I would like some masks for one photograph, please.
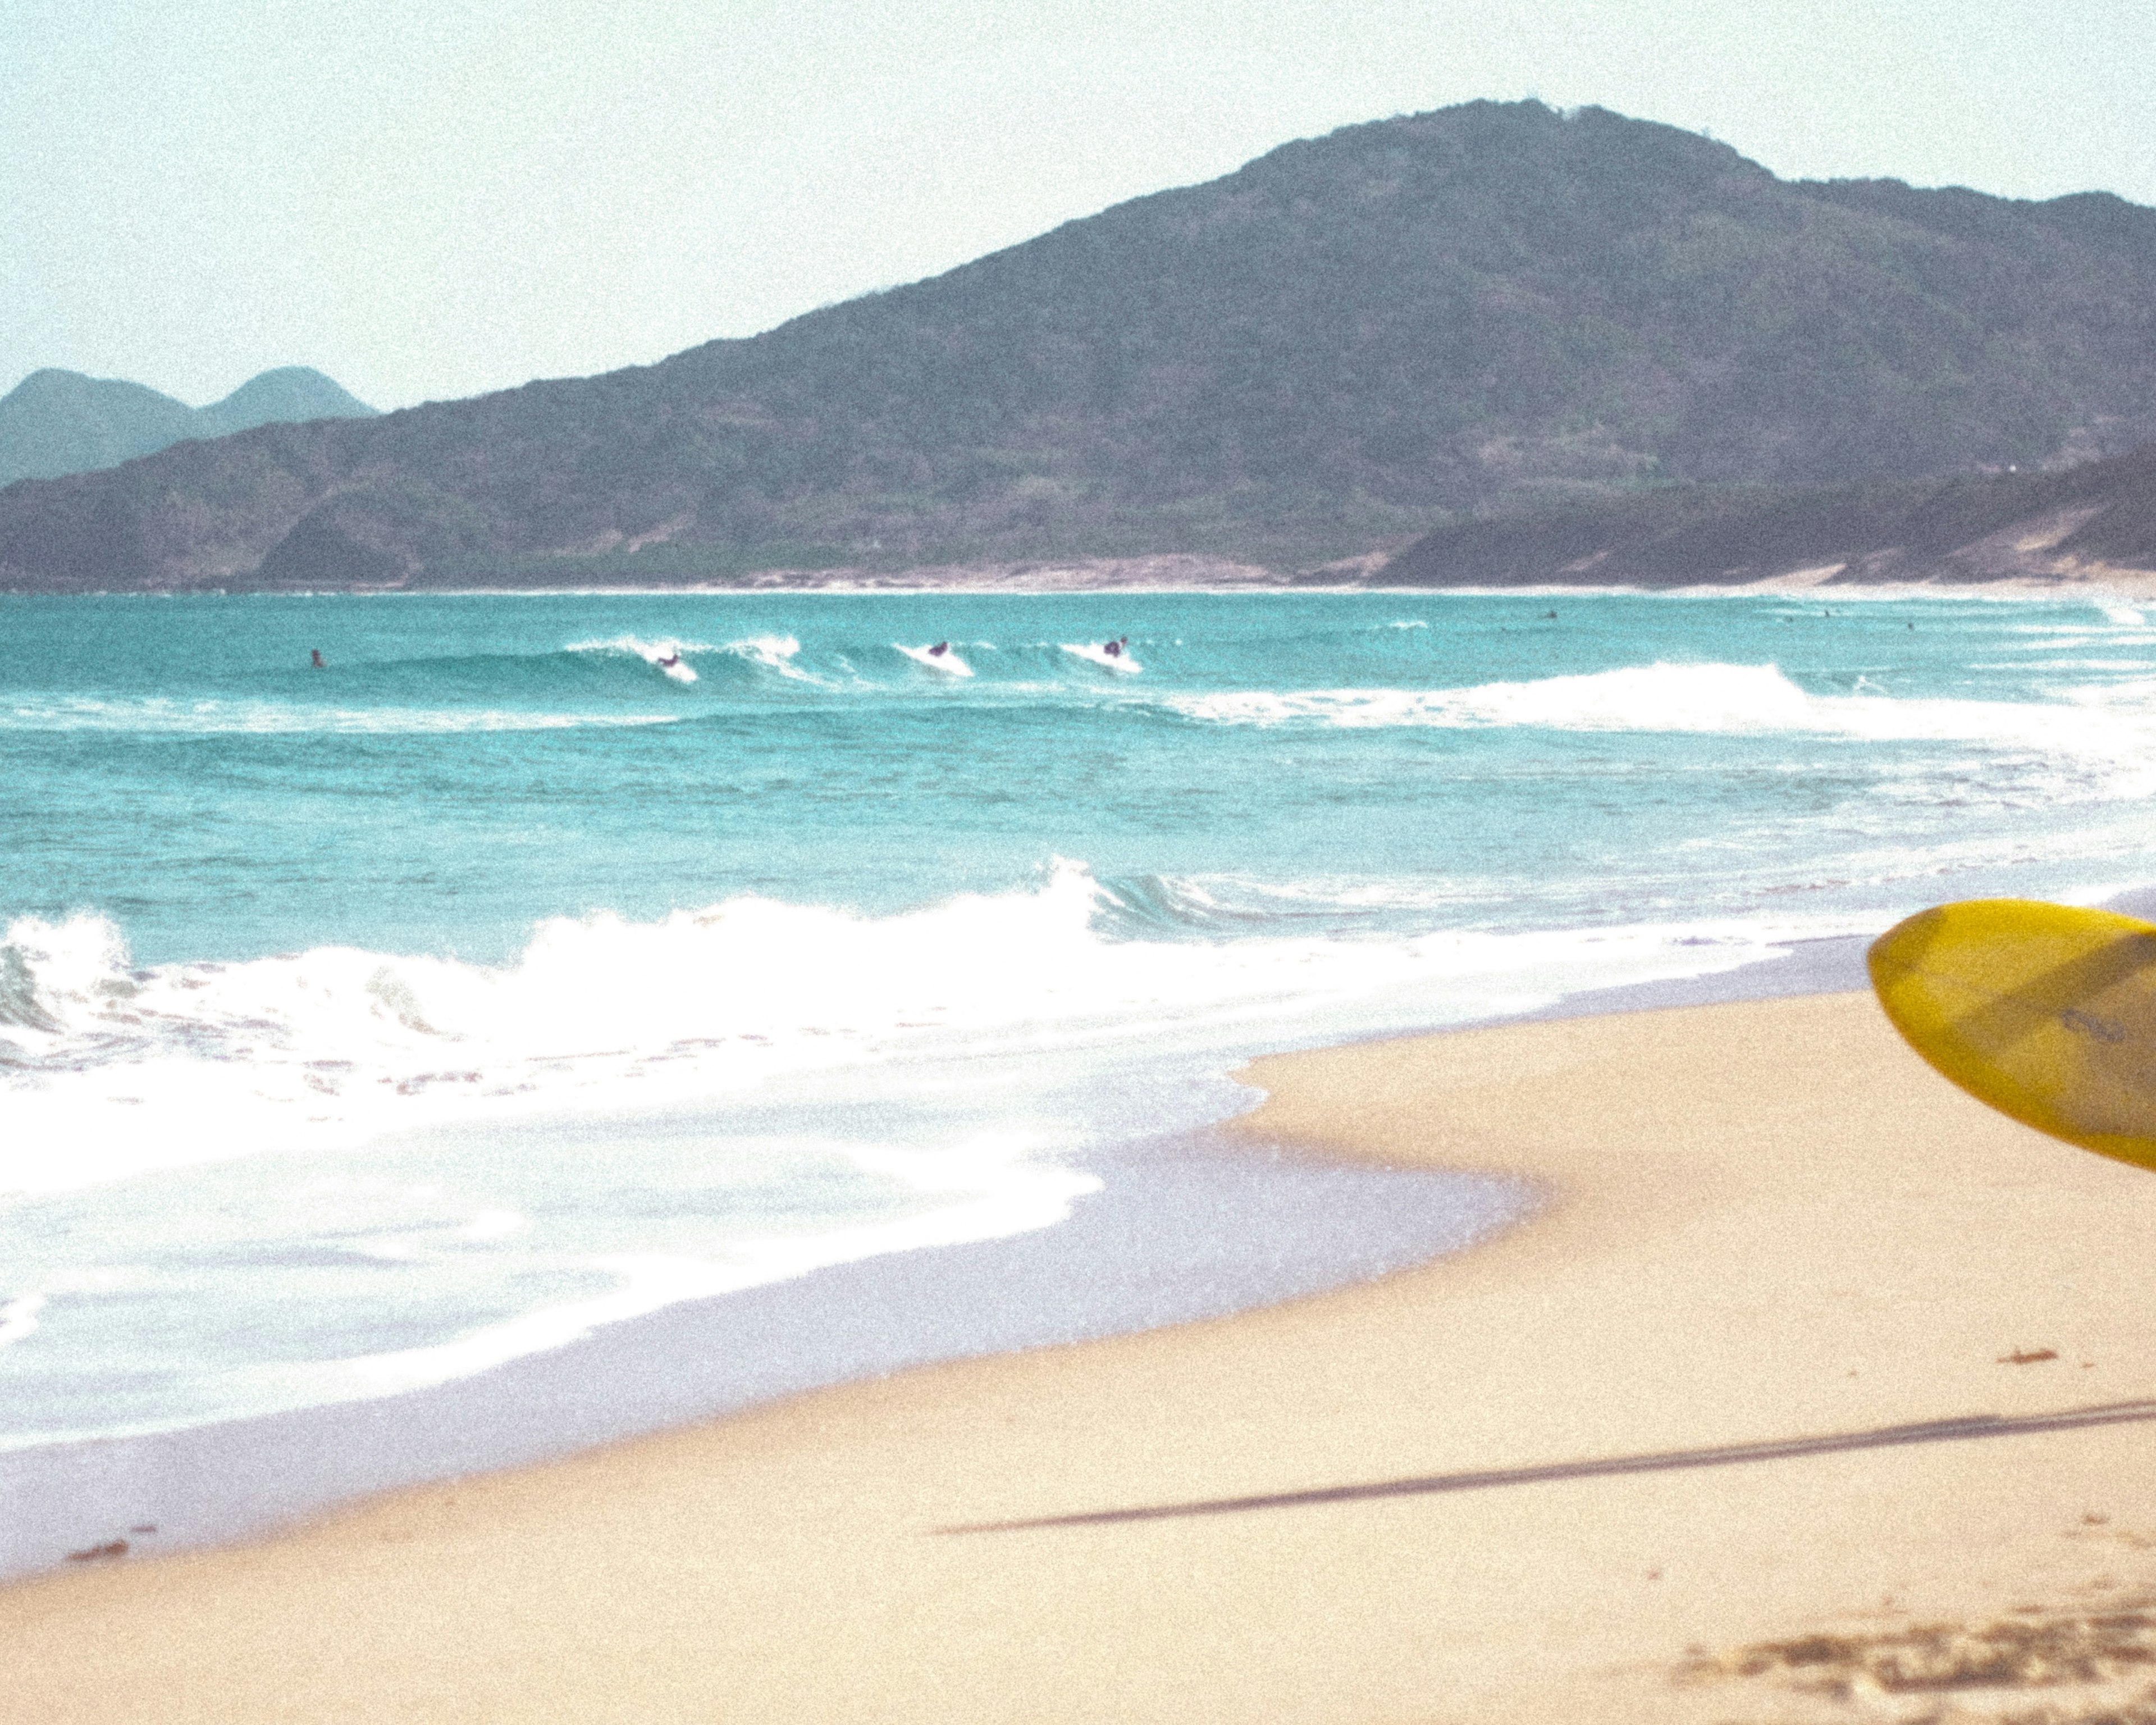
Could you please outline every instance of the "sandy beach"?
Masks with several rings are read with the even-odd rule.
[[[1235,1132],[1329,1156],[1524,1175],[1546,1195],[1536,1216],[1465,1254],[1333,1293],[1165,1331],[905,1372],[526,1469],[402,1491],[258,1545],[141,1563],[88,1564],[0,1593],[0,1718],[11,1722],[495,1721],[1711,1721],[2119,1718],[2156,1670],[2156,1292],[2146,1272],[2156,1178],[2043,1139],[1955,1093],[1901,1045],[1867,994],[1833,994],[1541,1022],[1265,1060],[1248,1075],[1270,1097]]]

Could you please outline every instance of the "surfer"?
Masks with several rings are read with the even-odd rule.
[[[933,657],[942,657],[948,653],[950,644],[947,639],[932,645],[928,649],[929,656]]]
[[[314,649],[311,650],[311,669],[326,669],[326,663],[319,649]]]
[[[680,664],[680,656],[678,650],[654,661],[655,665],[663,670],[670,669]]]
[[[1102,650],[1105,655],[1111,658],[1122,656],[1128,639],[1127,634],[1117,639],[1111,639],[1104,644]]]

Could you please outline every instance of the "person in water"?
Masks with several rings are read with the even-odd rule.
[[[660,669],[670,669],[679,665],[680,661],[680,656],[678,651],[669,655],[654,662]]]
[[[935,644],[927,649],[931,657],[941,657],[948,653],[950,644],[947,639]]]
[[[320,649],[311,649],[311,669],[326,669],[326,664]]]
[[[1119,657],[1123,655],[1128,639],[1127,634],[1117,639],[1110,640],[1105,643],[1102,649],[1105,655],[1111,657]]]

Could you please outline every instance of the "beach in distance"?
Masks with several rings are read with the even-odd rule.
[[[0,1720],[1481,1720],[2136,1719],[2156,1662],[2156,1364],[2143,1261],[2156,1182],[1993,1116],[1930,1072],[1862,991],[1865,942],[1925,904],[1994,895],[2141,904],[2156,722],[2156,625],[2128,600],[1820,591],[1702,593],[1009,593],[15,598],[0,636],[1,819],[0,1099]]]

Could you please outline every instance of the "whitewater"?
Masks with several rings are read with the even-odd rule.
[[[1812,939],[1871,933],[1928,902],[1999,893],[2094,901],[2148,879],[2156,773],[2156,625],[2130,607],[1941,596],[1264,594],[118,597],[0,601],[0,1450],[146,1433],[398,1394],[547,1352],[638,1317],[903,1254],[1058,1230],[1102,1199],[1128,1147],[1195,1131],[1249,1105],[1226,1075],[1253,1053],[1544,1009],[1583,991],[1733,970]],[[1498,1224],[1519,1199],[1460,1183],[1447,1240]]]

